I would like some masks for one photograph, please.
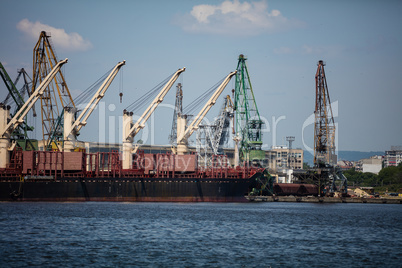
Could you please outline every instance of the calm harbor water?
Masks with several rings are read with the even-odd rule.
[[[234,267],[402,267],[402,205],[354,204],[263,203],[184,203],[90,203],[0,203],[0,267],[24,267],[29,266],[52,267]]]

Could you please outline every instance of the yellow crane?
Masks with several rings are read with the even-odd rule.
[[[67,106],[75,108],[75,105],[62,72],[63,71],[59,71],[49,84],[40,97],[42,124],[42,132],[44,144],[44,148],[48,147],[52,135],[55,131],[56,121],[65,106]],[[52,69],[58,62],[56,54],[52,47],[51,41],[49,33],[42,31],[40,34],[39,39],[34,48],[33,53],[33,75],[32,92],[34,92],[37,86],[42,82]],[[58,131],[60,137],[62,137],[62,130]]]

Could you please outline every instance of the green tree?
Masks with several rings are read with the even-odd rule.
[[[400,171],[399,167],[391,166],[389,167],[383,168],[379,173],[379,181],[380,181],[382,185],[389,185],[397,182],[397,174],[402,171]]]

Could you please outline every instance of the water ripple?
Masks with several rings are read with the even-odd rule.
[[[34,266],[47,267],[61,266],[66,267],[88,266],[93,267],[348,267],[399,267],[402,262],[400,251],[402,247],[402,207],[398,205],[356,204],[259,203],[233,204],[198,203],[194,204],[168,203],[101,203],[0,203],[0,267]]]

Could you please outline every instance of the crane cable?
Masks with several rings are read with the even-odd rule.
[[[74,99],[74,103],[75,103],[77,107],[78,105],[87,102],[91,99],[98,88],[104,81],[108,76],[110,73],[114,68],[112,68],[107,72],[100,78],[90,86]],[[70,106],[71,104],[71,100],[68,105],[66,106]]]
[[[225,76],[223,79],[222,79],[209,89],[198,97],[185,107],[184,106],[183,113],[186,114],[190,114],[197,110],[201,107],[200,106],[205,104],[206,100],[211,97],[216,90],[219,86],[226,78]]]
[[[170,80],[174,73],[171,73],[173,74],[169,76],[161,82],[156,86],[147,92],[128,106],[127,106],[125,110],[132,112],[137,112],[150,102],[148,101],[155,97],[162,87]]]

